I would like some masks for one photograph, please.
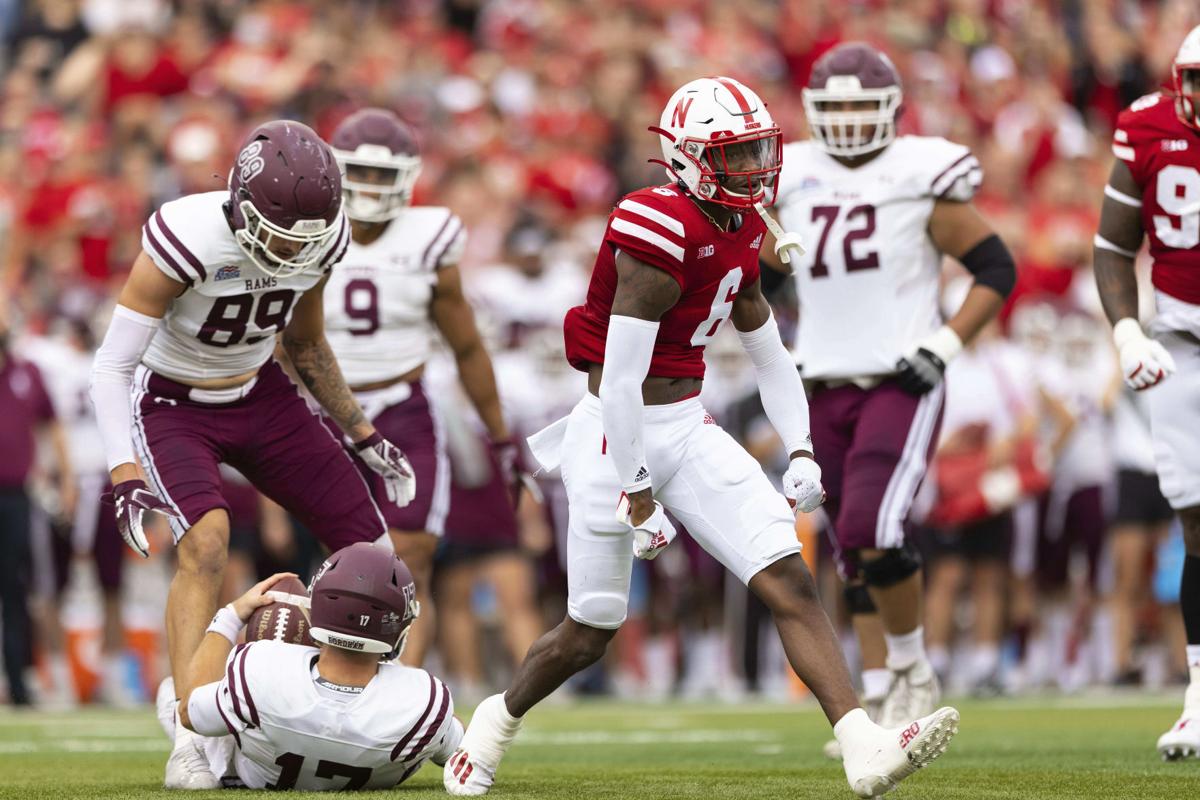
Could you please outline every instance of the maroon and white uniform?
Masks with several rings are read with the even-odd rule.
[[[968,148],[937,137],[900,136],[872,160],[851,170],[810,140],[786,144],[777,210],[783,226],[802,235],[810,248],[793,268],[801,312],[794,351],[802,374],[809,383],[814,449],[828,495],[826,506],[849,578],[856,570],[852,553],[860,549],[901,548],[907,535],[908,515],[937,440],[945,394],[943,383],[920,397],[904,391],[896,380],[896,363],[917,340],[932,333],[942,324],[939,295],[942,256],[928,236],[928,223],[938,200],[969,202],[982,181],[979,164]]]
[[[730,316],[737,293],[759,279],[758,259],[766,228],[754,213],[740,215],[740,226],[729,232],[719,230],[692,200],[673,185],[638,190],[624,197],[611,215],[593,271],[585,304],[569,311],[564,326],[567,359],[580,371],[605,362],[606,338],[617,281],[615,262],[619,250],[671,276],[681,287],[678,302],[661,317],[648,374],[652,376],[703,378],[705,348]],[[695,540],[744,582],[778,558],[801,550],[794,533],[794,514],[751,456],[713,420],[696,397],[669,404],[644,407],[644,447],[656,500],[681,521]],[[567,556],[569,593],[568,614],[577,621],[597,628],[617,628],[625,618],[632,558],[630,527],[616,518],[615,509],[623,488],[605,438],[600,398],[587,393],[570,414],[529,439],[534,454],[547,468],[560,465],[569,505]]]
[[[423,670],[392,663],[381,664],[378,672],[361,691],[332,684],[322,679],[316,669],[317,648],[268,640],[238,645],[229,656],[225,678],[194,689],[189,698],[189,717],[196,732],[208,737],[221,737],[204,748],[214,771],[219,777],[230,767],[248,788],[317,791],[391,788],[407,780],[427,761],[443,765],[461,741],[462,725],[455,717],[450,690],[439,680]]]
[[[430,316],[430,306],[440,270],[457,265],[465,245],[466,230],[458,217],[444,207],[420,206],[403,208],[377,240],[365,245],[351,240],[345,256],[331,277],[324,294],[327,336],[349,386],[384,384],[427,363],[438,335]],[[429,398],[425,381],[393,383],[385,388],[355,393],[365,413],[382,435],[406,453],[416,476],[416,497],[402,508],[388,501],[382,479],[368,474],[376,499],[390,528],[442,535],[450,499],[450,465],[445,442],[445,426]]]
[[[1141,198],[1115,198],[1128,204],[1140,204],[1143,227],[1149,242],[1157,314],[1148,329],[1175,359],[1179,373],[1146,392],[1161,491],[1175,510],[1200,504],[1200,449],[1195,446],[1195,432],[1200,429],[1200,409],[1194,399],[1200,396],[1200,132],[1180,121],[1172,98],[1158,92],[1139,99],[1120,115],[1113,139],[1113,153],[1125,163],[1141,191]]]
[[[181,283],[182,293],[171,303],[135,374],[133,388],[134,447],[155,491],[180,514],[170,522],[176,541],[210,509],[230,509],[221,492],[220,463],[236,468],[261,491],[300,518],[332,550],[357,541],[372,541],[386,534],[385,524],[353,460],[308,408],[295,387],[272,357],[276,335],[286,327],[298,297],[315,286],[343,256],[350,235],[347,221],[314,268],[271,275],[238,245],[222,207],[230,193],[222,191],[187,196],[163,205],[143,227],[143,248],[163,274]],[[228,390],[198,390],[181,381],[235,376],[257,369],[259,373],[245,384]]]

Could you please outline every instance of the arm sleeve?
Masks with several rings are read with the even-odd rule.
[[[424,251],[422,265],[428,273],[459,263],[466,243],[465,228],[459,218],[452,213],[447,212],[448,216]]]
[[[439,766],[443,766],[459,747],[464,734],[463,724],[456,716],[450,715],[435,740],[434,747],[429,759]]]
[[[765,323],[754,331],[738,332],[742,344],[753,364],[764,409],[768,418],[778,433],[789,455],[799,450],[812,452],[809,409],[801,378],[793,360],[781,340],[776,321],[772,314]]]
[[[158,329],[161,320],[140,313],[118,304],[104,340],[96,354],[90,381],[90,394],[97,418],[109,471],[123,463],[136,463],[132,445],[132,411],[130,403],[133,373]]]
[[[610,316],[604,355],[604,368],[599,392],[602,405],[602,419],[607,445],[623,487],[628,494],[651,487],[651,477],[646,463],[643,436],[644,406],[642,396],[642,385],[648,373],[660,323],[619,315]]]
[[[944,157],[946,164],[937,174],[930,186],[930,193],[935,199],[956,202],[970,202],[982,184],[983,174],[981,165],[968,148],[959,145],[946,142],[945,153],[939,152],[936,157]]]

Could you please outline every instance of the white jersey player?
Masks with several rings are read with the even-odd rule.
[[[783,226],[803,238],[807,252],[786,267],[767,258],[767,265],[794,272],[801,314],[794,352],[811,398],[813,445],[826,480],[827,512],[833,524],[848,601],[859,632],[873,631],[863,642],[867,702],[878,702],[887,695],[880,713],[885,726],[928,713],[936,704],[939,692],[933,670],[928,666],[921,627],[921,566],[906,541],[907,517],[936,440],[945,387],[941,385],[945,365],[998,312],[1016,277],[1011,255],[970,203],[983,175],[969,149],[936,137],[895,136],[902,98],[900,77],[888,57],[865,43],[846,43],[828,52],[816,63],[803,103],[814,139],[785,145],[777,208]],[[942,254],[957,257],[976,277],[960,311],[944,325],[938,307]],[[881,617],[886,653],[871,616],[876,606],[887,610]]]
[[[196,687],[183,687],[180,720],[185,730],[174,731],[220,778],[231,774],[249,788],[316,790],[390,789],[406,780],[428,761],[443,765],[461,741],[462,725],[454,716],[451,694],[442,682],[423,670],[381,660],[402,651],[409,627],[420,611],[411,576],[404,563],[386,548],[362,542],[330,555],[315,577],[311,594],[311,633],[319,648],[266,639],[234,646],[238,633],[256,608],[274,601],[268,589],[286,574],[272,576],[217,613],[191,663]],[[220,740],[200,740],[190,732]]]
[[[334,132],[330,142],[346,176],[343,187],[345,212],[351,221],[351,242],[325,293],[325,314],[328,338],[346,379],[370,421],[407,454],[417,480],[416,496],[406,506],[388,502],[383,485],[375,480],[374,491],[400,555],[412,569],[421,601],[432,610],[429,588],[433,557],[450,505],[451,475],[445,428],[423,378],[437,338],[444,338],[455,357],[461,382],[486,428],[500,479],[512,486],[517,479],[517,450],[502,413],[490,357],[479,336],[471,308],[464,295],[458,265],[467,237],[462,221],[447,208],[409,205],[421,162],[415,133],[391,111],[366,108],[347,117]],[[420,665],[432,633],[428,623],[418,625],[405,661]],[[497,515],[515,513],[508,506],[492,510]]]
[[[330,148],[308,126],[278,119],[255,127],[244,142],[230,174],[228,191],[190,195],[163,205],[144,225],[142,243],[93,366],[91,394],[104,443],[118,528],[127,544],[145,558],[149,547],[140,522],[146,510],[168,514],[177,547],[178,565],[168,604],[171,662],[177,677],[215,608],[229,541],[229,506],[222,493],[220,465],[234,467],[266,495],[297,516],[330,549],[387,536],[385,523],[355,462],[309,409],[273,355],[277,335],[299,378],[355,446],[359,456],[398,496],[411,497],[413,479],[402,453],[370,424],[344,382],[323,332],[322,294],[329,272],[343,255],[351,233],[342,206],[340,173]],[[206,788],[211,779],[192,775],[174,756],[167,764],[167,785],[172,788]]]

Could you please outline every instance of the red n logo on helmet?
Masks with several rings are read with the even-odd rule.
[[[694,98],[689,97],[687,98],[681,98],[675,107],[672,118],[672,127],[682,127],[685,125],[687,116],[691,105],[692,105]]]

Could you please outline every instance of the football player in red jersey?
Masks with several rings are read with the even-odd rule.
[[[1164,760],[1200,756],[1200,450],[1195,443],[1200,421],[1196,399],[1200,394],[1200,25],[1187,35],[1173,63],[1173,93],[1158,92],[1139,99],[1119,116],[1113,140],[1114,163],[1105,194],[1099,229],[1094,241],[1094,271],[1105,311],[1113,327],[1113,336],[1127,385],[1147,393],[1160,487],[1182,521],[1186,550],[1180,598],[1186,633],[1190,681],[1181,718],[1157,743]],[[1134,268],[1135,254],[1148,237],[1157,312],[1146,335],[1139,322],[1138,291]]]
[[[507,692],[487,698],[477,709],[457,754],[445,765],[444,786],[453,795],[482,795],[489,789],[502,756],[519,731],[523,715],[575,673],[599,659],[626,616],[632,558],[654,558],[676,535],[666,511],[682,521],[696,541],[742,580],[771,608],[791,665],[818,698],[843,748],[846,778],[859,796],[877,796],[943,752],[957,728],[958,712],[947,707],[905,726],[905,733],[876,726],[858,704],[839,645],[799,552],[792,507],[810,513],[825,496],[811,449],[807,403],[801,382],[760,288],[758,258],[767,230],[753,206],[772,204],[780,166],[780,133],[758,95],[733,79],[718,77],[694,80],[678,90],[665,107],[658,127],[669,184],[632,192],[611,214],[584,305],[570,310],[565,322],[566,354],[572,366],[589,374],[589,391],[570,414],[529,439],[534,455],[548,468],[560,465],[569,501],[567,618],[533,645]],[[754,366],[764,407],[791,457],[781,496],[752,457],[708,416],[697,398],[704,374],[704,348],[730,318]]]

